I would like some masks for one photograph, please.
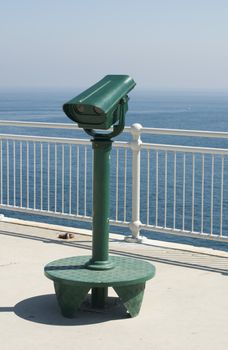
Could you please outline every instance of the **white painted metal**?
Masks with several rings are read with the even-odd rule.
[[[218,138],[228,138],[228,132],[223,132],[205,131],[177,129],[172,129],[154,128],[150,128],[142,127],[141,130],[141,134],[161,135],[183,136],[189,137],[193,137]],[[131,132],[131,127],[125,127],[125,132]]]
[[[69,200],[69,214],[72,214],[72,145],[70,145],[69,148],[69,194],[68,192]]]
[[[192,220],[191,229],[193,233],[194,231],[194,224],[195,208],[195,155],[193,152],[192,157]]]
[[[37,122],[33,122],[15,121],[11,121],[3,120],[1,121],[0,122],[0,126],[10,126],[10,127],[14,126],[24,128],[26,127],[31,128],[39,128],[46,129],[51,128],[49,129],[74,130],[80,130],[77,125],[78,124],[72,123],[53,123]]]
[[[202,175],[201,192],[201,231],[199,232],[203,233],[204,227],[204,171],[205,161],[205,157],[203,153],[202,156]]]
[[[64,204],[65,198],[64,194],[65,178],[65,163],[64,148],[64,144],[62,144],[62,176],[61,180],[62,194],[62,213],[64,213]]]
[[[228,155],[228,149],[215,148],[201,147],[180,146],[158,144],[146,143],[142,143],[141,148],[142,149],[150,149],[164,151],[168,151],[186,153],[194,153],[205,154],[224,155]]]
[[[142,133],[151,134],[189,136],[193,137],[228,138],[228,133],[143,128],[140,124],[135,124],[131,127],[124,130],[132,134],[132,142],[119,141],[112,144],[116,151],[116,170],[115,183],[116,197],[115,220],[111,218],[110,224],[122,227],[130,227],[134,238],[139,239],[140,229],[188,236],[208,238],[228,241],[228,237],[223,233],[226,206],[224,204],[225,195],[224,186],[226,179],[225,160],[228,155],[228,149],[182,146],[146,143],[142,143],[141,138]],[[91,222],[91,218],[88,214],[89,197],[88,182],[89,177],[88,156],[88,147],[90,147],[90,141],[84,139],[0,134],[0,170],[1,208],[18,211]],[[73,124],[27,123],[2,121],[0,125],[5,126],[70,129],[74,128],[76,132],[80,129]],[[127,222],[128,213],[127,209],[128,173],[128,148],[132,151],[132,217],[131,222]],[[141,155],[143,150],[146,150],[147,158],[147,166],[145,187],[146,193],[146,199],[140,202],[141,171]],[[205,184],[205,155],[211,156],[211,175],[209,192]],[[209,194],[209,202],[210,227],[208,232],[204,232],[206,226],[205,201],[206,189]],[[214,225],[215,205],[219,206],[219,214],[220,218],[219,233],[215,234]],[[173,191],[172,216],[173,227],[167,220],[170,191]],[[216,173],[220,181],[220,195],[219,204],[213,199],[216,194],[215,177]],[[186,191],[190,191],[192,200],[190,206],[190,210],[186,211]],[[197,180],[198,162],[195,155],[202,154],[200,169],[201,178]],[[181,180],[177,166],[180,153],[183,157]],[[153,197],[151,194],[152,187],[150,181],[152,173],[155,178],[155,192]],[[177,194],[182,188],[182,206],[180,211]],[[141,223],[140,207],[145,208],[145,222]],[[150,211],[155,209],[154,225],[150,220]],[[218,155],[221,157],[221,167],[216,167]],[[155,162],[150,162],[150,154],[155,153]],[[169,168],[173,168],[172,183],[169,177],[170,172]],[[199,222],[199,232],[196,231],[196,218]],[[65,166],[69,160],[68,174],[65,170]],[[192,159],[192,164],[188,162],[188,153]],[[119,215],[121,209],[123,201],[123,214]],[[10,198],[10,192],[14,194],[11,202]],[[200,182],[200,186],[196,187],[196,181]],[[123,174],[120,164],[124,165]],[[189,183],[189,175],[191,179],[191,189]],[[178,225],[178,220],[181,214],[181,221]],[[198,206],[200,210],[195,209],[199,200]],[[189,172],[189,164],[193,165]],[[189,229],[186,221],[190,221]],[[168,156],[173,152],[173,158]],[[81,185],[81,175],[84,181]],[[30,205],[33,196],[33,206]],[[43,203],[47,197],[47,204]],[[164,156],[164,168],[162,160]],[[200,193],[196,192],[200,187]],[[72,206],[73,200],[76,205]],[[47,150],[47,155],[43,152]],[[44,193],[46,188],[48,193]],[[151,198],[155,198],[153,203]]]
[[[26,193],[27,203],[27,207],[29,207],[29,144],[30,143],[26,142],[26,164],[27,174],[26,179],[27,177],[26,186],[27,184],[26,189]],[[48,195],[50,192],[49,187],[48,189]],[[49,170],[49,167],[48,168]]]
[[[116,191],[116,214],[115,218],[117,222],[118,220],[119,203],[119,148],[117,148],[116,153],[116,181],[115,185]]]
[[[158,151],[156,151],[156,177],[155,194],[155,199],[156,197],[155,204],[155,224],[157,227],[158,223],[158,174],[159,176],[158,171],[159,167],[158,162]]]
[[[168,155],[166,151],[165,154],[165,176],[164,193],[164,228],[166,228],[167,222],[167,163]]]
[[[9,142],[7,139],[6,148],[7,146],[6,151],[6,173],[7,171],[6,175],[7,173],[6,177],[7,191],[7,205],[9,205]]]
[[[84,216],[87,216],[87,147],[85,147],[84,152]]]
[[[8,140],[23,141],[27,142],[27,141],[44,143],[48,143],[53,144],[51,143],[58,144],[66,144],[85,145],[83,146],[88,145],[90,146],[90,141],[86,139],[66,138],[49,137],[41,136],[19,135],[15,134],[14,134],[0,134],[0,139],[3,140]]]
[[[13,202],[15,207],[16,205],[16,144],[14,140],[13,142],[13,160],[14,166],[13,166],[14,182],[14,197],[13,195],[14,200]]]
[[[55,198],[55,202],[54,209],[55,207],[54,211],[57,212],[57,179],[58,181],[57,176],[57,153],[58,149],[57,148],[57,144],[55,144],[55,151],[54,156],[55,154],[55,159],[54,174],[55,174],[54,177],[54,185],[55,191],[54,189]]]
[[[148,226],[149,224],[150,208],[150,152],[148,149],[147,154],[147,190],[146,194],[147,200],[147,217],[146,222]]]
[[[23,183],[21,182],[23,181],[22,178],[22,144],[20,141],[20,153],[19,157],[20,161],[20,166],[19,164],[20,168],[20,204],[21,208],[23,206],[22,201],[22,192],[23,194],[22,187]]]
[[[77,185],[76,192],[76,215],[79,215],[79,190],[80,192],[79,183],[79,178],[80,164],[79,159],[80,161],[79,156],[80,158],[79,146],[77,146],[77,161],[76,170],[77,176],[76,181]]]
[[[176,152],[174,152],[174,167],[173,184],[173,229],[175,229],[176,225]]]
[[[186,230],[185,229],[185,204],[186,188],[186,155],[184,152],[183,157],[183,183],[182,192],[183,190],[182,199],[182,231]]]
[[[201,234],[198,233],[200,232],[193,232],[185,230],[175,229],[175,230],[171,228],[165,228],[161,226],[150,225],[142,224],[140,228],[146,231],[151,231],[155,233],[166,233],[179,236],[188,237],[200,238],[218,241],[222,241],[227,242],[227,236],[223,235],[224,236],[219,236],[215,234],[206,233],[204,232]]]
[[[47,210],[50,211],[50,144],[48,144],[47,157],[48,157],[47,164],[47,197],[48,195],[47,199],[48,203],[47,204]]]
[[[220,207],[220,237],[222,237],[223,227],[223,206],[224,190],[224,156],[222,156],[221,161],[221,190]]]
[[[123,221],[127,222],[126,221],[127,202],[127,149],[124,149],[124,199],[123,203],[124,209]]]
[[[43,145],[41,142],[40,147],[40,207],[42,211],[43,209]]]
[[[34,163],[33,169],[34,175],[33,173],[34,183],[33,189],[34,193],[34,204],[33,208],[36,209],[36,144],[35,141],[33,146],[34,157],[33,155]]]
[[[3,203],[3,158],[2,145],[2,141],[1,139],[0,148],[0,155],[1,157],[0,162],[0,166],[1,182],[1,203]]]
[[[140,134],[163,135],[184,136],[191,137],[222,138],[228,138],[228,132],[201,131],[197,130],[188,130],[174,129],[152,128],[141,127],[140,128]],[[16,126],[24,128],[26,127],[31,128],[40,128],[44,129],[51,128],[49,129],[73,130],[77,131],[82,130],[74,123],[52,123],[36,122],[32,122],[12,121],[2,120],[0,122],[0,126]],[[128,127],[126,126],[124,130],[125,133],[132,133],[132,127]]]
[[[210,235],[213,235],[213,221],[214,205],[214,155],[212,155],[212,159],[211,172],[211,210],[210,217],[211,221],[210,230]]]
[[[131,141],[130,145],[132,152],[132,220],[130,226],[130,230],[131,228],[133,238],[138,239],[139,239],[141,222],[140,219],[140,171],[141,173],[140,164],[140,151],[142,143],[140,136],[141,134],[141,130],[142,126],[139,124],[133,124],[131,128],[131,132],[133,140]]]

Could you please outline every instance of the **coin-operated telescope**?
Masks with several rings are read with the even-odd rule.
[[[110,153],[112,146],[112,138],[121,133],[125,124],[125,117],[128,107],[128,92],[134,88],[136,82],[127,75],[108,75],[97,83],[68,102],[64,104],[63,109],[67,116],[74,121],[92,137],[93,155],[93,223],[92,256],[78,256],[59,260],[49,263],[45,268],[45,275],[53,280],[58,301],[62,314],[67,317],[72,317],[81,304],[88,292],[92,287],[92,307],[99,308],[104,308],[108,294],[108,287],[113,287],[133,318],[137,315],[141,306],[146,281],[154,276],[155,268],[148,262],[126,257],[109,256],[108,244],[109,240],[109,209]],[[108,130],[111,126],[113,130]]]
[[[77,123],[79,127],[88,130],[95,129],[106,130],[113,126],[116,133],[109,135],[112,137],[121,132],[125,123],[125,115],[128,109],[128,98],[127,93],[133,89],[136,84],[133,79],[126,75],[107,75],[101,80],[68,102],[64,104],[63,109],[66,115],[71,119]]]
[[[112,142],[111,138],[120,134],[124,128],[125,122],[125,115],[128,109],[128,98],[127,93],[133,89],[136,84],[133,79],[126,75],[108,75],[86,90],[63,105],[63,109],[67,116],[78,124],[79,127],[84,129],[85,132],[92,136],[93,158],[93,251],[93,255],[88,264],[88,268],[93,269],[107,269],[112,268],[112,264],[109,259],[108,254],[109,220],[109,194],[110,154],[112,146]],[[113,130],[104,132],[111,127],[113,127]]]

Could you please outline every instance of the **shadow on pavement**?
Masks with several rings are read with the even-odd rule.
[[[123,305],[119,302],[119,298],[115,297],[109,297],[108,300],[107,305],[104,310],[91,309],[89,302],[89,298],[84,302],[74,318],[70,319],[63,317],[61,314],[57,303],[55,294],[49,294],[47,295],[41,295],[26,299],[16,304],[14,308],[0,308],[0,312],[12,311],[19,317],[32,322],[44,324],[48,325],[65,326],[78,326],[87,325],[111,321],[121,319],[125,319],[129,317]]]

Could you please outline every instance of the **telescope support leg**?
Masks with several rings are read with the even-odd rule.
[[[92,258],[87,265],[87,268],[97,270],[106,270],[112,268],[113,266],[109,259],[109,188],[110,166],[110,153],[112,146],[112,141],[108,139],[95,139],[92,141],[94,154],[93,171],[93,230],[92,253]]]
[[[101,309],[105,307],[106,300],[108,296],[108,289],[107,287],[104,287],[100,288],[93,288],[92,291],[92,307],[95,308],[101,308]]]

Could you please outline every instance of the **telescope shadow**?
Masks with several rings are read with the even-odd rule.
[[[130,317],[127,313],[125,307],[117,297],[108,297],[107,304],[104,309],[95,309],[91,308],[90,303],[90,294],[83,303],[80,308],[77,312],[74,318],[66,318],[61,315],[60,310],[58,306],[55,294],[48,294],[33,297],[23,300],[16,304],[13,310],[16,315],[21,318],[32,322],[49,325],[60,326],[77,326],[88,325],[117,320],[129,318]]]

